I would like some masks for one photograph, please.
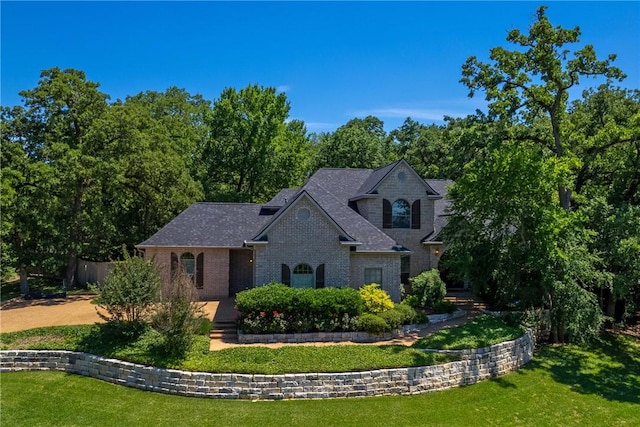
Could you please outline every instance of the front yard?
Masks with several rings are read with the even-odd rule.
[[[471,386],[423,395],[313,401],[247,402],[178,397],[142,391],[113,385],[98,380],[55,372],[23,372],[2,374],[2,424],[17,426],[78,425],[125,426],[166,426],[208,424],[220,426],[258,426],[273,425],[318,426],[337,425],[352,426],[419,426],[517,425],[526,426],[640,426],[640,341],[636,338],[605,335],[600,343],[583,347],[568,345],[541,348],[532,361],[516,372]]]
[[[524,333],[522,329],[509,326],[501,320],[488,316],[481,316],[473,321],[454,328],[441,330],[431,335],[428,340],[416,343],[415,348],[398,345],[389,346],[361,345],[287,346],[278,349],[246,346],[210,352],[208,337],[197,336],[190,350],[184,358],[171,358],[158,351],[157,344],[160,340],[159,333],[150,328],[123,332],[112,324],[103,324],[38,328],[19,332],[0,334],[0,349],[58,349],[78,351],[154,366],[204,372],[225,373],[257,373],[270,374],[357,371],[401,367],[424,366],[443,363],[452,360],[456,360],[457,356],[426,353],[418,349],[430,347],[425,343],[433,343],[430,348],[477,348],[517,338]]]

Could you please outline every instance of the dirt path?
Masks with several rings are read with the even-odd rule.
[[[105,321],[98,315],[98,311],[105,312],[90,302],[96,296],[90,295],[70,295],[64,298],[25,300],[21,298],[15,298],[5,302],[0,307],[0,332],[11,332],[46,326],[78,325],[99,323]],[[205,306],[205,311],[211,319],[217,310],[218,302],[207,302]]]

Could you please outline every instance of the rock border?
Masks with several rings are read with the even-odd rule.
[[[184,396],[226,399],[261,400],[312,399],[419,394],[472,384],[482,380],[502,375],[519,368],[531,360],[535,346],[535,340],[531,331],[527,331],[524,335],[514,340],[479,349],[453,351],[435,350],[430,351],[461,355],[461,360],[439,365],[341,373],[318,373],[273,375],[253,374],[221,374],[183,371],[146,366],[79,352],[38,350],[14,350],[0,351],[0,372],[31,371],[60,371],[87,376],[113,383],[144,390]]]
[[[458,310],[452,313],[428,315],[429,323],[425,324],[411,325],[405,325],[400,329],[393,332],[376,335],[361,331],[355,332],[325,332],[303,333],[277,334],[246,334],[239,330],[237,331],[238,341],[241,344],[249,344],[258,343],[262,344],[285,343],[338,342],[373,343],[381,341],[386,341],[401,337],[409,333],[425,328],[431,324],[435,324],[462,317],[467,314],[466,310]]]

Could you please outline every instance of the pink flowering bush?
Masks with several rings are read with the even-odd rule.
[[[357,329],[358,319],[363,310],[363,301],[356,290],[348,288],[298,289],[288,287],[282,284],[273,283],[264,286],[240,292],[236,297],[236,307],[240,313],[237,323],[238,327],[246,333],[293,333],[316,332],[352,331]]]

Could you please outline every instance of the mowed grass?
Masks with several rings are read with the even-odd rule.
[[[0,374],[1,387],[2,425],[21,426],[77,425],[88,426],[120,426],[124,425],[151,426],[215,425],[220,426],[264,426],[281,425],[304,426],[467,426],[483,425],[496,426],[640,426],[640,342],[635,338],[606,336],[602,341],[589,347],[566,346],[543,347],[536,355],[533,361],[516,372],[474,385],[424,395],[322,400],[263,402],[228,401],[170,396],[136,390],[83,377],[56,372],[26,372]]]
[[[400,345],[388,346],[362,345],[353,346],[337,345],[315,346],[287,346],[277,349],[262,347],[240,347],[210,352],[208,337],[197,336],[190,351],[182,358],[166,357],[159,345],[162,338],[158,333],[150,328],[125,333],[109,324],[88,325],[39,328],[12,333],[0,334],[0,349],[54,349],[80,351],[152,366],[204,372],[225,373],[256,373],[271,374],[325,372],[344,372],[413,366],[424,366],[444,363],[453,360],[458,360],[458,356],[429,353]]]
[[[523,335],[524,331],[522,327],[509,325],[501,318],[489,315],[482,315],[464,324],[459,327],[444,329],[419,340],[412,346],[416,348],[444,349],[449,350],[482,348],[518,338]]]

